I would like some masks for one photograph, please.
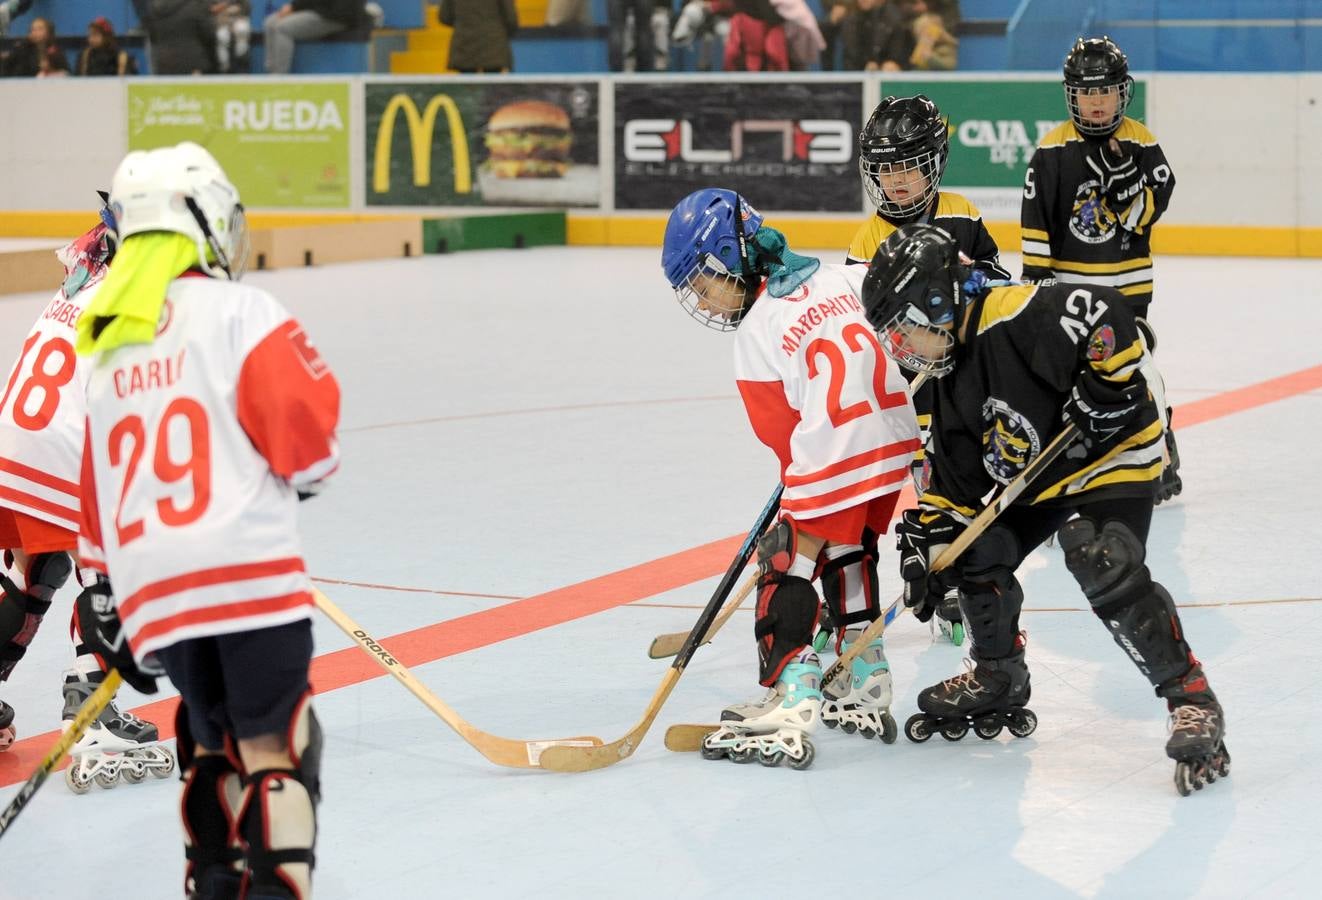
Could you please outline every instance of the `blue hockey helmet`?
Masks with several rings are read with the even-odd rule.
[[[761,226],[764,218],[733,190],[707,188],[693,192],[678,203],[670,214],[663,241],[662,266],[666,277],[686,311],[705,325],[723,331],[734,330],[745,313],[757,284],[749,262],[748,244]]]

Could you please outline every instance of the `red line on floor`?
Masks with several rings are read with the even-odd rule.
[[[741,535],[703,545],[587,581],[379,640],[407,666],[416,666],[545,629],[715,576],[725,569],[742,539]],[[1322,388],[1322,365],[1176,407],[1173,420],[1179,430]],[[356,646],[318,656],[313,662],[312,681],[319,694],[387,675]],[[0,753],[0,788],[26,780],[59,736],[52,731],[17,741],[8,752]],[[162,740],[173,736],[174,699],[154,702],[135,709],[135,714],[159,724]],[[912,493],[907,487],[900,504],[912,503]]]

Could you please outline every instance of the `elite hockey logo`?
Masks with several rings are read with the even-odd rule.
[[[756,175],[769,176],[834,174],[834,166],[848,167],[853,161],[855,149],[854,127],[849,121],[834,119],[751,119],[733,121],[723,142],[717,134],[704,134],[696,140],[694,124],[690,120],[666,118],[662,119],[633,119],[624,123],[621,147],[627,173],[636,174],[659,174],[700,173],[708,175]]]

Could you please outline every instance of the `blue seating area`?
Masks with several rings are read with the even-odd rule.
[[[1140,0],[1094,0],[1086,4],[1048,0],[963,0],[960,33],[960,71],[1057,70],[1072,38],[1080,34],[1109,34],[1125,49],[1136,71],[1322,71],[1322,0]],[[604,73],[607,69],[606,0],[592,0],[593,25],[521,29],[512,40],[516,73]],[[98,15],[111,20],[123,49],[136,56],[141,72],[148,72],[142,30],[132,0],[36,0],[32,10],[11,24],[8,40],[25,34],[32,16],[51,18],[72,66],[85,43],[86,25]],[[346,34],[297,45],[295,73],[334,74],[385,70],[385,60],[374,60],[367,33]],[[385,12],[385,28],[396,32],[424,26],[427,0],[375,0]],[[262,72],[261,31],[265,17],[279,6],[276,0],[254,0],[252,13],[253,39],[251,70]],[[694,49],[671,48],[671,69],[696,69],[698,55]],[[820,17],[822,0],[806,0]],[[720,46],[713,57],[719,69]],[[677,12],[683,0],[673,0]]]

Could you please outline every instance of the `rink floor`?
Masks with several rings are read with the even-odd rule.
[[[326,735],[315,890],[317,898],[882,896],[1315,897],[1317,836],[1322,829],[1322,698],[1315,686],[1322,626],[1321,494],[1315,453],[1322,440],[1322,263],[1168,257],[1158,261],[1154,324],[1179,436],[1186,493],[1155,513],[1148,563],[1181,606],[1187,633],[1227,711],[1233,775],[1191,798],[1178,798],[1164,753],[1165,709],[1092,615],[1055,549],[1039,549],[1022,569],[1037,733],[1023,740],[883,744],[821,730],[816,764],[806,772],[709,762],[662,747],[667,724],[710,720],[727,703],[759,694],[747,611],[696,656],[636,755],[611,768],[581,775],[497,769],[402,688],[369,664],[326,619],[316,619],[318,710]],[[418,677],[478,728],[517,739],[593,734],[611,742],[635,725],[666,669],[645,654],[653,635],[690,627],[729,558],[702,546],[744,534],[776,483],[775,458],[753,438],[731,379],[731,338],[698,327],[673,303],[652,250],[559,248],[471,253],[250,275],[300,316],[343,384],[342,470],[324,495],[302,507],[307,564],[323,590],[373,635],[407,659]],[[0,844],[0,898],[179,897],[183,866],[175,779],[72,795],[57,775],[43,788]],[[72,655],[63,625],[74,592],[66,589],[2,696],[19,711],[20,752],[0,755],[0,802],[6,804],[57,735],[61,671]],[[905,617],[887,635],[900,723],[912,713],[917,689],[960,670],[962,653]],[[13,359],[46,294],[0,301],[0,358]],[[882,560],[883,595],[899,590],[893,554]],[[149,700],[124,689],[120,702],[140,710]]]

